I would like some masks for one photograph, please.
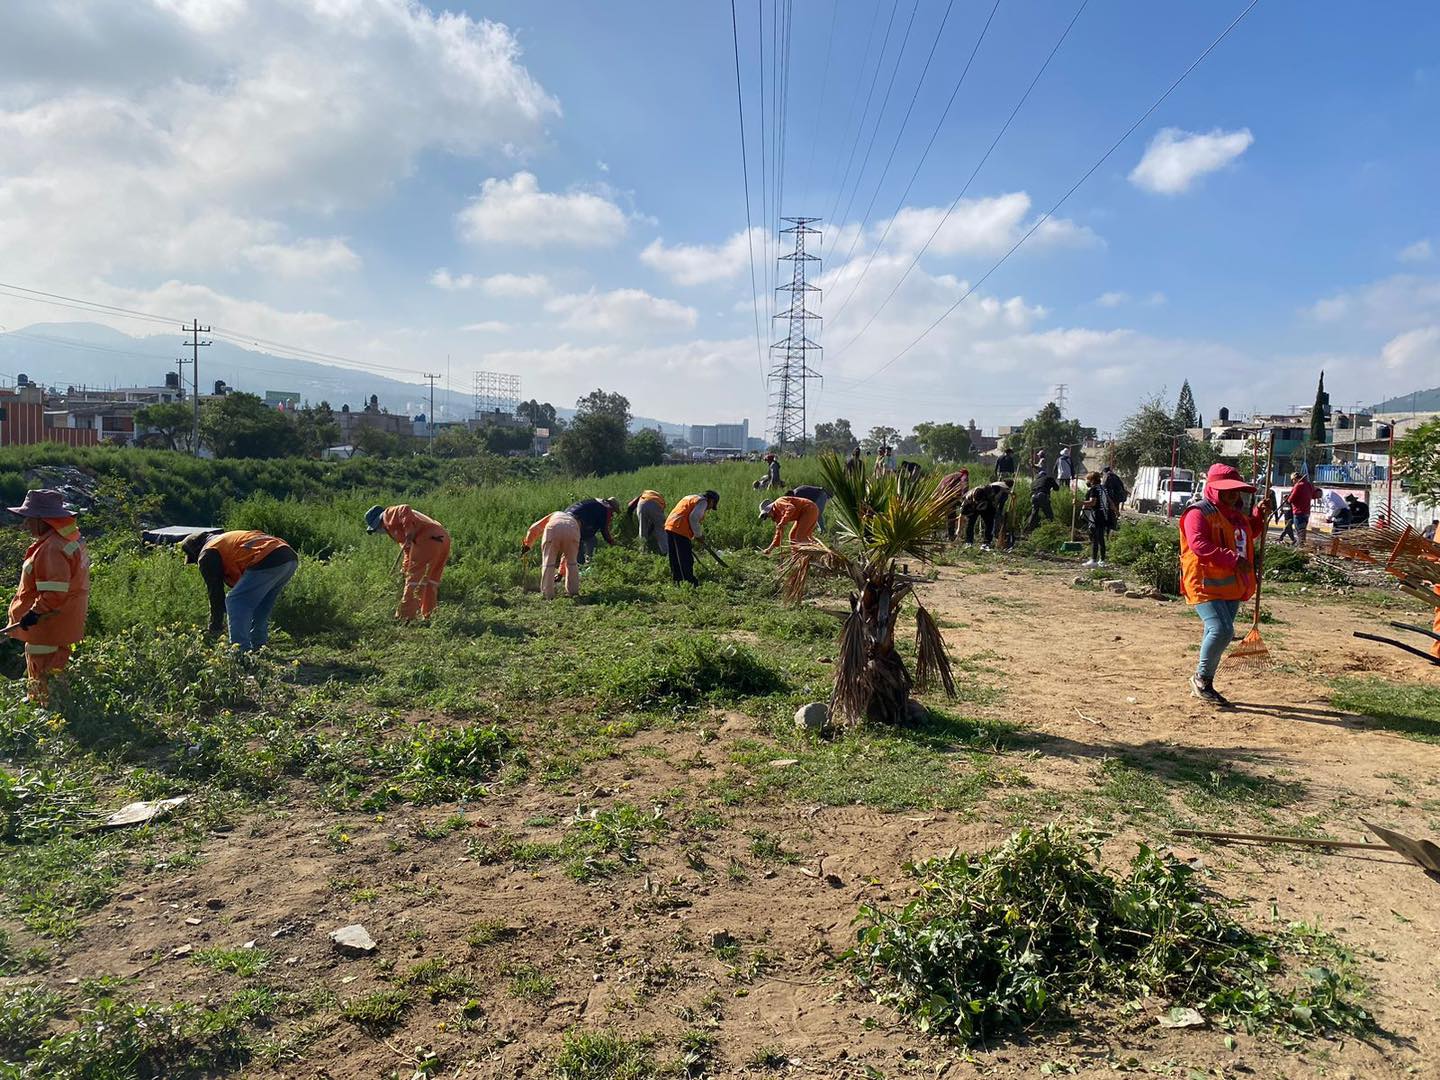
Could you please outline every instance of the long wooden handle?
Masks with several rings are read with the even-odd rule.
[[[1360,841],[1342,841],[1310,837],[1298,837],[1270,834],[1261,834],[1185,829],[1176,829],[1173,834],[1177,836],[1232,841],[1246,841],[1320,847],[1368,849],[1374,851],[1392,851],[1387,845]]]
[[[1435,665],[1440,666],[1440,659],[1429,653],[1396,640],[1377,635],[1356,631],[1351,635],[1354,637],[1386,644],[1410,653]]]

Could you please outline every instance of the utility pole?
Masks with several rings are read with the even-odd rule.
[[[1054,399],[1063,419],[1065,409],[1065,405],[1068,388],[1068,384],[1056,384]]]
[[[791,282],[776,289],[790,293],[789,307],[773,316],[775,320],[786,320],[787,334],[771,346],[772,364],[768,379],[773,388],[770,395],[770,425],[772,438],[779,449],[803,454],[807,440],[806,385],[809,380],[821,378],[809,363],[810,353],[821,354],[821,347],[806,334],[809,321],[820,322],[820,316],[807,307],[808,294],[813,293],[819,298],[821,290],[807,281],[807,263],[820,263],[819,256],[806,253],[806,237],[821,237],[821,231],[808,227],[819,218],[807,217],[782,218],[792,225],[782,231],[781,236],[794,236],[794,251],[779,258],[792,263]]]
[[[435,420],[434,416],[435,404],[435,381],[442,377],[438,374],[427,373],[422,376],[429,382],[430,399],[429,397],[428,427],[429,445],[433,455],[435,432]]]
[[[192,355],[189,361],[177,361],[177,363],[189,363],[192,368],[192,407],[193,411],[192,450],[195,457],[200,456],[200,438],[199,433],[200,411],[200,402],[198,372],[198,348],[212,344],[209,340],[200,341],[200,335],[211,331],[210,326],[200,327],[198,320],[192,320],[192,325],[188,327],[182,326],[182,330],[190,336],[185,343],[191,347]]]

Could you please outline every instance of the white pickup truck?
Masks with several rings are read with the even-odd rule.
[[[1196,496],[1195,475],[1193,470],[1164,467],[1147,466],[1138,469],[1130,494],[1131,504],[1141,513],[1170,513],[1177,514]]]

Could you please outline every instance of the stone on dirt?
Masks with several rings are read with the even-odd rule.
[[[366,929],[362,925],[355,924],[332,931],[329,935],[333,943],[343,951],[359,954],[367,954],[376,950],[376,942]]]
[[[713,949],[727,948],[736,944],[736,940],[732,934],[726,929],[721,928],[710,931],[710,944]]]
[[[795,727],[799,730],[814,733],[823,732],[829,720],[828,707],[822,702],[813,702],[799,708],[795,714]]]
[[[1125,582],[1119,579],[1108,580],[1103,583],[1103,587],[1110,592],[1118,594],[1124,594],[1128,588]]]

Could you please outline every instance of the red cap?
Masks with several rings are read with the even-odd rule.
[[[1237,469],[1232,466],[1221,463],[1216,463],[1209,468],[1206,478],[1206,486],[1221,490],[1238,490],[1250,492],[1256,492],[1255,486],[1244,481]]]

